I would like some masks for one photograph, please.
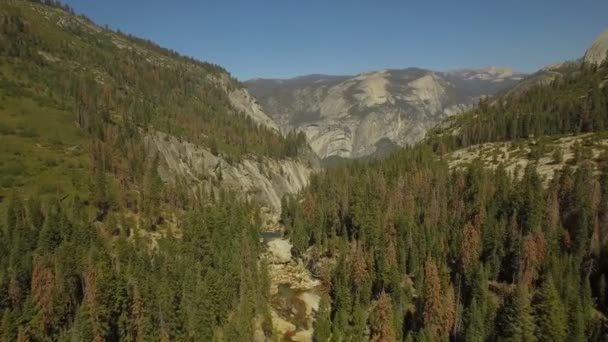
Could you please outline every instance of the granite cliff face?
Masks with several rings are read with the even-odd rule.
[[[365,156],[396,145],[403,146],[417,142],[423,138],[427,130],[444,118],[466,110],[476,103],[480,97],[492,95],[510,87],[521,80],[525,76],[506,68],[489,67],[484,69],[466,69],[447,72],[435,72],[416,68],[377,71],[351,76],[310,75],[287,80],[261,79],[244,82],[248,89],[260,102],[262,109],[271,116],[284,132],[295,129],[305,133],[312,148],[320,158],[335,156],[351,158]]]
[[[279,128],[275,122],[262,110],[257,102],[245,88],[239,85],[235,86],[233,81],[227,73],[220,73],[222,74],[210,76],[210,79],[227,94],[231,105],[235,110],[244,114],[257,124],[279,132]]]
[[[597,39],[593,42],[592,46],[587,50],[583,58],[583,62],[586,64],[593,65],[597,66],[605,62],[608,56],[608,30],[600,34]]]
[[[240,161],[230,163],[220,155],[216,156],[207,149],[162,133],[147,135],[147,143],[153,152],[158,152],[160,159],[159,172],[163,180],[170,183],[179,179],[189,185],[192,191],[208,191],[212,189],[226,189],[231,190],[242,195],[244,199],[255,201],[267,208],[272,215],[277,216],[280,212],[282,195],[295,193],[307,185],[311,173],[318,169],[318,164],[315,156],[303,156],[297,159],[276,160],[264,157],[251,156]]]

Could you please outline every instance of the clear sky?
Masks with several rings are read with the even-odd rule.
[[[438,70],[494,65],[511,67],[520,71],[531,72],[547,64],[580,57],[600,32],[608,29],[608,0],[475,0],[416,1],[300,0],[210,0],[65,0],[68,4],[100,24],[148,39],[186,55],[221,65],[242,81],[252,78],[284,78],[313,73],[338,74],[352,74],[372,70],[413,66]]]

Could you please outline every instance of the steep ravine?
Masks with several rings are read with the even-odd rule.
[[[207,149],[160,132],[156,132],[145,137],[151,153],[158,153],[160,158],[159,171],[161,178],[167,182],[185,182],[194,194],[198,191],[229,189],[242,195],[244,199],[256,201],[265,209],[265,221],[261,231],[276,230],[281,228],[277,222],[281,207],[281,199],[284,194],[294,194],[307,185],[311,174],[319,169],[318,161],[312,153],[293,159],[275,160],[270,158],[253,156],[244,158],[240,161],[230,163],[220,155],[214,155]],[[302,260],[293,258],[291,252],[291,242],[282,236],[282,232],[275,231],[263,233],[264,252],[262,258],[267,262],[271,283],[271,313],[274,329],[282,341],[312,341],[314,316],[319,304],[320,297],[317,291],[319,283],[306,268]],[[265,342],[266,338],[260,330],[253,339]]]

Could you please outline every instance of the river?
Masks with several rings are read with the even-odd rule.
[[[294,260],[291,254],[292,244],[279,232],[266,232],[261,235],[266,248],[264,255],[267,261],[271,282],[271,311],[274,328],[282,341],[312,341],[313,331],[313,326],[320,299],[319,290],[319,281],[313,278],[311,274],[300,259]]]

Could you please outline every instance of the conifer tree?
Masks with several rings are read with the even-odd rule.
[[[522,285],[518,285],[505,303],[499,318],[499,330],[498,335],[499,339],[506,341],[527,341],[536,341],[534,323],[527,291]]]
[[[393,311],[391,297],[383,291],[374,306],[370,319],[370,325],[371,333],[370,337],[371,341],[385,342],[394,341],[396,337],[393,328]]]
[[[474,298],[471,303],[467,309],[466,318],[466,326],[464,335],[466,341],[478,341],[480,342],[485,341],[485,321],[483,316],[483,312],[478,302],[477,298]]]
[[[567,319],[565,310],[551,276],[547,274],[534,301],[534,306],[536,326],[536,336],[539,341],[554,341],[558,342],[566,340]]]
[[[317,313],[314,330],[314,337],[315,341],[323,342],[330,341],[331,337],[331,323],[330,310],[327,296],[322,296],[320,300],[318,313]]]

